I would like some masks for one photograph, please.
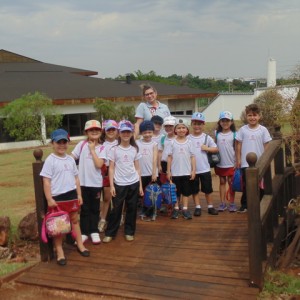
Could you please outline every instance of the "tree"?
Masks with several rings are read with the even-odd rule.
[[[98,97],[95,101],[94,108],[95,108],[97,117],[101,124],[102,124],[104,120],[112,119],[115,120],[120,120],[125,119],[129,120],[132,122],[136,121],[135,120],[135,107],[133,106],[123,105],[117,104],[109,100],[102,99]]]
[[[3,123],[5,128],[11,137],[15,138],[17,141],[34,140],[38,140],[45,144],[45,138],[43,134],[43,122],[45,123],[47,136],[49,136],[51,132],[61,125],[62,115],[58,114],[52,103],[52,100],[42,93],[36,92],[33,94],[26,94],[10,103],[1,110],[1,115],[4,119]]]

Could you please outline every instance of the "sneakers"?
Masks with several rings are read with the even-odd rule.
[[[178,219],[179,215],[179,210],[177,209],[173,209],[173,210],[172,214],[171,219]]]
[[[126,242],[127,241],[129,241],[130,242],[134,240],[134,236],[132,235],[125,235]]]
[[[106,220],[100,220],[99,224],[98,225],[99,232],[102,232],[100,233],[104,232],[104,231],[106,227],[106,223],[107,225]]]
[[[236,207],[235,203],[232,203],[230,204],[228,210],[229,208],[229,212],[236,212],[237,211],[237,207]]]
[[[194,212],[194,216],[201,216],[201,208],[195,208]]]
[[[113,238],[109,236],[105,236],[103,239],[104,244],[105,243],[108,243],[112,241]]]
[[[213,207],[209,207],[211,208],[208,208],[208,214],[213,215],[218,215],[218,211]]]
[[[82,241],[83,245],[88,239],[88,236],[87,235],[83,235],[80,237],[82,237]]]
[[[93,244],[96,245],[101,243],[101,241],[99,233],[92,233],[91,235],[91,239]]]
[[[219,206],[218,210],[219,212],[223,212],[223,211],[227,210],[227,208],[226,204],[222,202]]]
[[[246,208],[242,206],[237,210],[237,213],[246,213],[247,212],[247,208]]]
[[[187,220],[192,219],[192,215],[191,214],[188,210],[184,209],[186,210],[182,210],[182,214],[183,218]]]

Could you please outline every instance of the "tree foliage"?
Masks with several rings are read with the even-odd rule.
[[[283,98],[281,94],[278,93],[276,89],[269,89],[264,92],[254,99],[254,103],[258,104],[262,112],[262,117],[260,123],[268,128],[274,128],[274,126],[281,125],[283,122],[288,112],[286,109],[288,107],[286,104],[286,99]]]
[[[98,97],[95,101],[94,107],[96,111],[96,116],[101,123],[105,120],[111,119],[116,120],[120,120],[125,119],[129,120],[132,122],[136,121],[135,120],[135,107],[133,106],[123,105],[117,104],[109,100],[102,99]]]
[[[3,124],[10,136],[16,139],[16,141],[38,140],[44,143],[44,140],[42,134],[42,127],[41,122],[45,119],[47,136],[49,136],[51,132],[61,125],[62,115],[57,113],[52,103],[52,100],[42,93],[36,92],[33,94],[26,94],[10,103],[1,110],[1,115],[4,119]]]

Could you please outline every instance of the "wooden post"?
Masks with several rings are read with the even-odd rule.
[[[262,229],[260,215],[260,197],[258,179],[258,169],[254,166],[257,160],[257,156],[254,152],[247,153],[246,159],[250,167],[246,169],[246,189],[247,197],[248,219],[248,227],[249,233],[248,237],[249,251],[249,284],[250,286],[262,288],[262,282],[263,284],[262,275]]]
[[[32,165],[33,171],[33,177],[35,194],[36,208],[37,217],[38,225],[38,230],[40,239],[39,240],[41,260],[43,262],[51,260],[53,257],[53,248],[52,241],[50,238],[47,244],[43,243],[41,239],[41,231],[43,219],[47,209],[47,203],[44,195],[43,188],[43,184],[42,179],[40,175],[43,165],[42,157],[44,152],[40,149],[36,149],[33,153],[36,160]]]

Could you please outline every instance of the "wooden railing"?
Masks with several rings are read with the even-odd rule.
[[[285,148],[285,144],[279,134],[270,144],[258,161],[255,153],[248,153],[247,160],[249,166],[246,170],[246,187],[248,211],[249,249],[249,285],[252,286],[262,288],[264,272],[267,266],[274,267],[279,250],[286,233],[287,226],[286,217],[286,208],[289,202],[299,191],[300,179],[295,177],[295,171],[288,159],[288,152],[290,150]],[[260,201],[260,184],[264,185],[264,196]]]

